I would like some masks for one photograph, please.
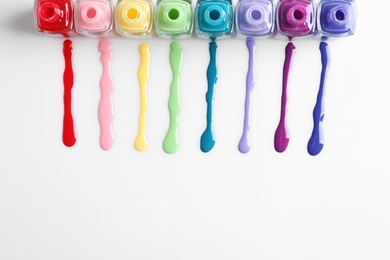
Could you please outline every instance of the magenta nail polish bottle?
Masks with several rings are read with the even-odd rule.
[[[107,38],[115,36],[114,31],[114,12],[115,8],[114,4],[112,0],[77,0],[75,7],[75,21],[76,31],[81,34],[87,36],[92,37]]]
[[[66,37],[71,37],[77,35],[74,24],[74,13],[73,15],[74,8],[72,0],[34,0],[34,23],[36,31],[48,35],[58,35]]]
[[[314,34],[316,19],[315,7],[313,1],[307,0],[281,0],[278,4],[276,12],[276,19],[277,31],[276,38],[282,39],[286,39],[290,40],[294,38],[299,38],[311,36]]]

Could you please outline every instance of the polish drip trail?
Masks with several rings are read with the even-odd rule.
[[[290,41],[287,45],[285,49],[285,58],[283,70],[282,94],[281,101],[281,109],[280,120],[277,128],[275,133],[274,142],[274,147],[276,151],[280,153],[286,151],[289,141],[289,137],[286,119],[287,105],[287,93],[288,79],[293,51],[295,48],[294,44]]]
[[[99,44],[98,49],[101,54],[100,60],[102,61],[103,71],[100,82],[100,86],[101,96],[98,108],[98,117],[100,125],[100,145],[103,150],[108,150],[112,147],[114,139],[113,128],[113,117],[114,115],[112,99],[112,95],[114,88],[114,84],[112,78],[111,79],[110,65],[112,54],[112,46],[110,42],[106,40],[100,40]]]
[[[145,133],[146,125],[147,99],[147,92],[146,90],[149,77],[149,69],[150,53],[148,44],[141,44],[139,48],[140,58],[140,63],[138,73],[138,77],[140,88],[140,105],[139,126],[139,130],[136,138],[134,144],[135,149],[139,151],[144,151],[148,146],[146,137]]]
[[[255,84],[255,64],[254,60],[255,56],[255,40],[251,37],[247,37],[246,43],[248,50],[249,54],[248,69],[246,81],[246,88],[245,107],[244,124],[242,136],[239,143],[238,148],[241,153],[246,153],[250,151],[249,139],[250,129],[250,118],[251,100],[252,94]]]
[[[209,152],[213,148],[215,144],[215,140],[212,127],[213,128],[212,124],[213,120],[212,115],[213,117],[213,109],[214,89],[218,78],[216,60],[217,49],[217,45],[213,37],[212,40],[209,44],[210,62],[207,71],[207,75],[208,89],[206,94],[207,110],[207,125],[205,130],[201,137],[200,149],[204,152]]]
[[[324,42],[321,42],[320,45],[321,58],[322,68],[320,82],[319,91],[318,91],[316,103],[313,112],[313,118],[314,124],[312,134],[309,140],[307,149],[308,149],[309,154],[314,156],[319,154],[323,148],[324,143],[323,132],[324,107],[323,104],[325,83],[326,79],[327,71],[329,67],[329,63],[328,44]]]
[[[179,145],[178,130],[179,117],[181,104],[180,98],[179,83],[179,79],[181,71],[182,64],[183,58],[183,51],[180,45],[176,42],[172,42],[170,46],[170,63],[172,71],[172,82],[170,88],[170,95],[168,105],[170,116],[170,123],[168,131],[164,139],[163,144],[163,148],[166,153],[171,154],[177,151]]]
[[[72,45],[72,40],[65,40],[63,44],[63,51],[65,63],[65,67],[63,76],[64,90],[64,97],[63,95],[64,107],[63,128],[62,139],[65,146],[71,147],[75,144],[76,140],[74,132],[74,125],[71,107],[72,95],[72,90],[74,82],[74,78],[72,62],[72,54],[73,50]]]

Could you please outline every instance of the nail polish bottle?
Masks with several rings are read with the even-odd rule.
[[[355,0],[321,0],[318,7],[317,14],[317,27],[315,35],[322,38],[337,37],[343,37],[353,35],[355,31],[356,21],[356,4]]]
[[[273,33],[274,29],[275,9],[274,5],[273,0],[239,0],[235,12],[235,24],[236,36],[237,38],[246,39],[249,37],[259,38],[263,38],[270,37]]]
[[[203,38],[216,38],[221,39],[230,37],[232,32],[233,24],[233,9],[232,5],[231,0],[199,0],[196,5],[195,10],[195,23],[196,33],[198,37]]]
[[[71,37],[77,35],[74,24],[73,13],[74,8],[72,0],[35,0],[34,5],[34,22],[36,31],[44,34],[51,35],[61,35],[65,37]]]
[[[152,36],[154,14],[153,7],[153,2],[150,0],[120,0],[117,2],[116,9],[115,20],[116,30],[119,34],[126,37],[135,38],[148,38]]]
[[[77,0],[75,7],[75,21],[76,31],[81,34],[86,36],[93,37],[106,38],[114,36],[114,5],[112,0]]]
[[[314,34],[316,20],[315,19],[316,15],[314,2],[310,0],[281,0],[278,4],[276,12],[276,21],[277,29],[276,38],[282,39],[286,39],[290,40],[294,38],[301,38],[311,36]]]
[[[192,4],[191,0],[158,0],[156,7],[156,17],[155,22],[157,35],[163,38],[178,40],[187,38],[191,36],[193,28],[193,11]]]

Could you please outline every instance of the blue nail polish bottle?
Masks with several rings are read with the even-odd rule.
[[[321,0],[318,7],[317,26],[316,35],[322,38],[335,37],[343,37],[353,35],[355,30],[356,22],[356,4],[355,0]]]

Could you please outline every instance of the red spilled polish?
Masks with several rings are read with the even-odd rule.
[[[74,145],[76,141],[74,130],[74,125],[71,107],[72,95],[72,90],[74,82],[74,77],[72,63],[72,54],[73,50],[72,45],[72,41],[68,40],[64,40],[63,51],[65,62],[65,66],[63,78],[64,86],[64,98],[63,96],[64,105],[63,131],[62,138],[64,145],[70,147]]]

